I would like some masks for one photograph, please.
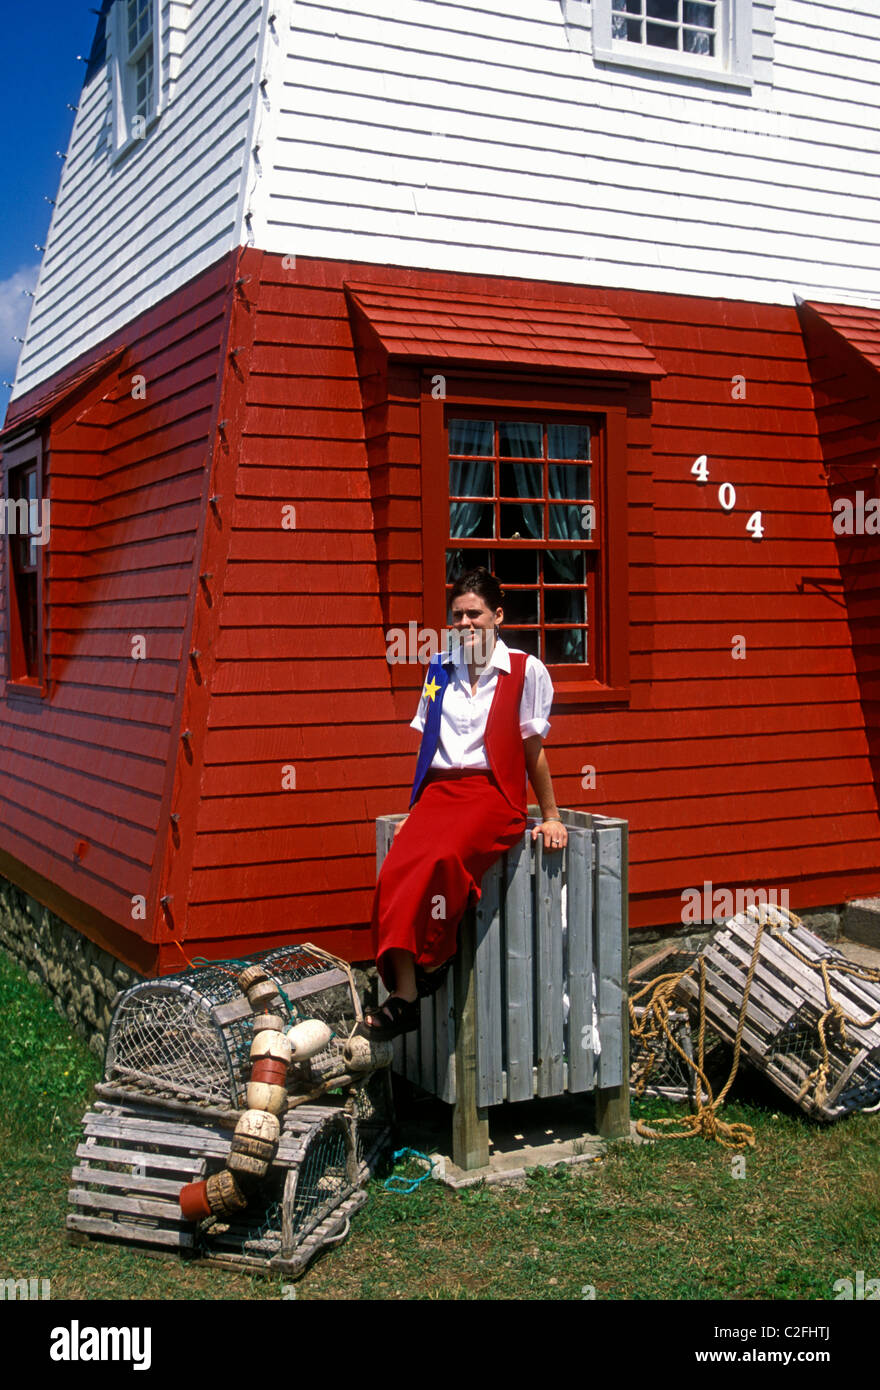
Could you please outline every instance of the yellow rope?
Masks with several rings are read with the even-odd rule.
[[[734,1149],[755,1145],[754,1130],[745,1123],[728,1124],[717,1116],[738,1071],[743,1032],[749,996],[759,956],[764,927],[769,921],[772,935],[803,964],[821,973],[828,1007],[818,1020],[817,1028],[823,1060],[807,1077],[797,1099],[802,1100],[813,1085],[815,1105],[822,1106],[827,1098],[827,1081],[831,1062],[826,1033],[837,1030],[843,1045],[852,1048],[846,1037],[846,1024],[868,1028],[880,1018],[880,1008],[866,1019],[853,1019],[832,996],[828,970],[880,983],[880,970],[825,958],[813,962],[781,933],[785,927],[804,925],[799,917],[786,909],[762,907],[757,916],[757,932],[741,1004],[730,1075],[716,1098],[704,1070],[706,1017],[705,1002],[705,959],[702,953],[685,971],[665,974],[649,982],[628,999],[632,1034],[649,1056],[640,1065],[634,1094],[641,1097],[658,1058],[657,1047],[662,1037],[696,1075],[696,1111],[689,1116],[661,1118],[653,1126],[681,1126],[675,1133],[663,1133],[639,1119],[635,1130],[645,1138],[686,1138],[698,1135]],[[700,964],[698,1053],[696,1063],[680,1046],[669,1027],[668,1018],[677,985]],[[636,1017],[635,1005],[650,992],[641,1020]],[[770,919],[770,911],[786,913],[783,921]]]

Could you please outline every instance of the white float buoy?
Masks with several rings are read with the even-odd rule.
[[[308,1019],[289,1028],[286,1035],[292,1047],[292,1059],[297,1062],[306,1060],[324,1049],[331,1040],[332,1032],[328,1025],[317,1019]]]

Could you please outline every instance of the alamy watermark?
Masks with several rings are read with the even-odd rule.
[[[711,881],[704,881],[702,888],[683,889],[681,895],[682,903],[681,924],[711,923],[720,924],[734,916],[746,912],[751,908],[766,906],[781,908],[789,912],[789,889],[739,888],[734,891],[727,888],[715,888]]]
[[[30,536],[34,543],[41,546],[47,544],[50,534],[50,499],[0,498],[0,535],[19,536]],[[40,519],[40,508],[42,508],[42,519]]]

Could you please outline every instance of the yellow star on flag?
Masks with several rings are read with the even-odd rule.
[[[433,677],[430,681],[426,681],[424,689],[424,694],[433,702],[437,693],[440,689],[439,685]]]

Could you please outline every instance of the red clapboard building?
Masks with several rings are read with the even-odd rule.
[[[503,12],[476,4],[265,5],[104,0],[1,443],[6,522],[0,589],[0,875],[145,974],[307,938],[354,961],[368,959],[376,816],[406,807],[418,738],[408,727],[419,694],[427,634],[445,626],[444,586],[468,563],[490,563],[506,584],[508,641],[542,655],[557,688],[547,749],[559,802],[629,820],[632,929],[680,923],[685,895],[705,886],[785,891],[797,912],[880,892],[877,536],[865,501],[877,495],[880,278],[870,244],[880,217],[875,124],[858,127],[847,80],[858,68],[870,111],[880,104],[880,25],[866,17],[862,57],[843,34],[812,28],[806,0],[774,19],[772,0],[718,0],[655,24],[615,19],[618,5],[521,1]],[[818,92],[809,55],[839,40]],[[839,530],[838,498],[852,501],[853,534]],[[32,501],[40,535],[15,527]]]

